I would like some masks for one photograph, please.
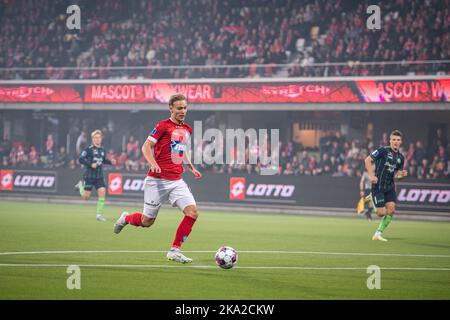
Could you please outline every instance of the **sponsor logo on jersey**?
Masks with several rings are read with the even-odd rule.
[[[92,164],[93,163],[97,163],[98,166],[101,166],[103,162],[103,157],[94,157],[93,160]]]
[[[190,137],[189,133],[186,129],[182,128],[178,128],[174,130],[173,130],[171,134],[171,140],[170,151],[176,155],[182,157],[186,151],[187,147],[187,143]],[[175,162],[178,163],[179,161]],[[177,160],[179,159],[174,159]]]
[[[386,166],[389,173],[390,171],[391,173],[395,171],[396,165],[390,164],[389,162],[385,162],[384,166]]]
[[[171,144],[170,149],[172,153],[175,153],[181,156],[183,155],[186,150],[186,145],[184,142],[178,141],[171,141]]]

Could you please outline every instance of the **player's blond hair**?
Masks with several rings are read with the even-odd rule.
[[[91,134],[91,138],[92,138],[97,134],[101,134],[99,135],[103,136],[102,133],[102,131],[97,129],[98,130],[94,130]]]
[[[173,105],[176,101],[180,101],[187,100],[185,96],[182,94],[175,94],[171,96],[169,100],[169,106],[173,106]]]

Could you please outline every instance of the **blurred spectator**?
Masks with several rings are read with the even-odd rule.
[[[6,166],[8,162],[8,158],[10,154],[11,150],[11,142],[7,139],[3,139],[0,145],[0,160],[3,166]]]
[[[123,169],[125,168],[125,164],[127,161],[127,156],[125,152],[122,152],[118,158],[117,159],[117,168]]]
[[[386,146],[390,144],[389,136],[387,132],[383,132],[385,133],[382,133],[382,136],[379,142],[379,146]]]
[[[59,151],[55,158],[54,168],[61,168],[66,167],[68,160],[68,156],[66,152],[65,147],[61,146]]]
[[[292,170],[292,165],[289,161],[286,165],[286,167],[283,172],[283,175],[293,175],[294,173],[293,168]]]
[[[417,141],[415,147],[414,154],[414,158],[419,162],[421,162],[423,158],[425,158],[426,153],[422,143],[421,141]]]
[[[81,132],[77,139],[76,144],[76,155],[79,156],[83,150],[87,147],[88,144],[85,131],[81,131]]]
[[[424,158],[421,162],[417,169],[417,173],[412,172],[412,175],[415,176],[415,175],[420,179],[427,179],[430,177],[429,174],[430,168],[428,164],[428,159]],[[414,166],[416,161],[413,161],[412,165],[410,166],[414,168],[416,166]]]
[[[37,151],[35,147],[36,146],[31,146],[31,148],[28,156],[29,164],[34,167],[37,167],[39,162],[39,156]]]
[[[45,155],[54,157],[53,156],[54,154],[55,144],[55,143],[53,139],[53,135],[51,134],[50,133],[47,137],[47,139],[45,145]]]
[[[44,166],[46,168],[52,168],[54,164],[55,157],[54,150],[55,149],[55,145],[52,134],[49,134],[45,143],[44,155],[45,156],[40,159],[43,160]]]
[[[102,146],[107,150],[112,147],[112,131],[109,130],[107,126],[106,126],[101,129],[103,136],[102,142]]]
[[[133,155],[138,151],[139,147],[138,141],[136,140],[135,140],[134,136],[130,136],[127,144],[126,145],[126,153],[128,157],[132,156]]]

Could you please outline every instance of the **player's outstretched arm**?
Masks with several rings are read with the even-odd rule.
[[[155,159],[154,154],[154,148],[155,144],[154,142],[147,139],[144,143],[141,149],[142,152],[147,162],[150,166],[152,172],[157,173],[161,173],[161,169],[158,165]]]

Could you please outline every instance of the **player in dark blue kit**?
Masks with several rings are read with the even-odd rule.
[[[404,159],[403,155],[399,153],[399,149],[402,142],[402,133],[395,129],[390,136],[390,146],[384,146],[377,149],[370,154],[365,160],[365,167],[369,174],[372,185],[371,193],[366,200],[370,202],[379,217],[383,217],[372,239],[382,241],[388,241],[382,237],[382,234],[391,221],[395,212],[396,193],[394,180],[402,178],[407,175],[407,171],[403,169],[404,163]],[[374,163],[375,171],[373,167]]]
[[[88,200],[91,195],[92,188],[95,187],[97,191],[98,195],[96,218],[99,221],[106,221],[105,217],[102,214],[104,206],[106,191],[103,173],[103,164],[115,164],[115,160],[106,159],[106,153],[104,149],[101,145],[102,141],[102,132],[99,130],[95,130],[91,135],[92,141],[92,145],[83,150],[79,158],[79,163],[85,165],[85,171],[83,177],[83,181],[79,181],[75,187],[78,189],[83,199]]]

